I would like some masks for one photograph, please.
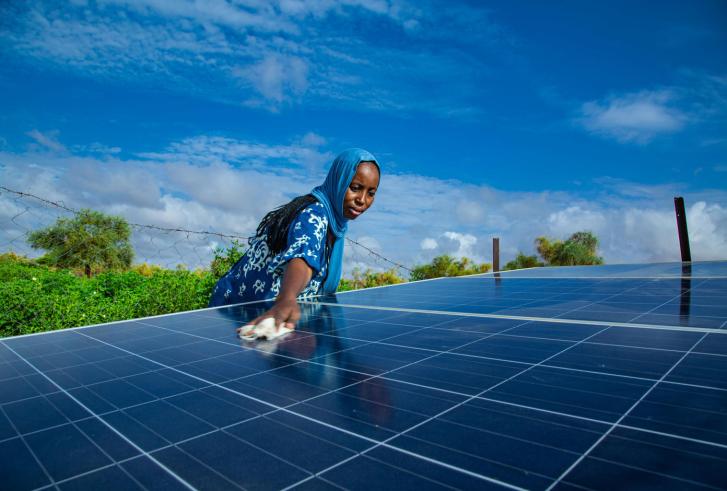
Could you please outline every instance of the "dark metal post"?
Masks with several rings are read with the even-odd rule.
[[[681,260],[684,262],[691,262],[691,256],[686,217],[683,197],[675,197],[674,202],[678,232],[681,254]]]
[[[493,272],[499,272],[500,270],[499,244],[499,238],[493,238]]]

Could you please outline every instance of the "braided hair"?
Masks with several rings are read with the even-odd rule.
[[[257,227],[256,236],[260,236],[266,233],[266,242],[270,250],[273,254],[277,254],[283,251],[287,244],[287,238],[289,229],[292,222],[303,209],[318,201],[312,194],[308,194],[294,198],[288,203],[277,208],[266,214]]]

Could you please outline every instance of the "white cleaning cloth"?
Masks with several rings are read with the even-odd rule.
[[[270,317],[264,319],[257,324],[248,324],[242,327],[239,332],[239,336],[241,339],[250,341],[260,339],[272,340],[291,332],[293,329],[287,327],[282,323],[276,327],[274,318]]]

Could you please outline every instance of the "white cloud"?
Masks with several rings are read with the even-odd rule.
[[[246,237],[253,233],[262,215],[294,196],[306,193],[323,180],[327,164],[334,158],[321,135],[305,136],[287,144],[267,145],[228,138],[201,135],[172,143],[160,151],[125,159],[117,155],[79,155],[48,152],[35,146],[23,153],[0,152],[0,182],[9,188],[32,193],[76,209],[90,207],[126,217],[130,222],[179,229],[210,231]],[[673,207],[674,185],[648,186],[615,179],[599,180],[601,191],[586,198],[573,193],[543,191],[538,193],[512,192],[450,180],[407,174],[386,174],[373,206],[364,216],[350,224],[349,237],[393,261],[409,266],[428,262],[436,255],[466,256],[478,262],[491,261],[491,239],[499,236],[503,264],[520,252],[534,254],[533,240],[541,234],[563,240],[576,231],[591,230],[600,240],[600,253],[608,263],[680,260]],[[727,192],[714,190],[703,193],[684,193],[694,260],[724,259],[727,248]],[[194,266],[208,264],[214,243],[230,243],[218,237],[135,228],[134,237],[138,258],[172,267],[178,263]],[[5,193],[0,195],[0,245],[28,254],[22,238],[26,230],[49,224],[62,212],[45,204],[24,212],[25,199]],[[350,244],[346,248],[346,272],[356,267],[384,270],[392,266],[364,249]],[[307,158],[319,162],[314,172],[300,162]],[[480,209],[476,214],[461,211],[475,206]],[[19,219],[10,218],[22,212]]]
[[[257,92],[264,97],[262,101],[258,99],[247,99],[246,103],[254,106],[263,105],[267,102],[273,104],[272,108],[276,108],[282,103],[298,97],[305,93],[308,87],[308,64],[304,59],[294,56],[283,56],[276,54],[270,54],[256,64],[243,69],[236,70],[237,75],[250,82]]]
[[[0,16],[14,19],[8,30],[0,30],[0,41],[8,55],[20,57],[24,62],[104,80],[123,81],[133,85],[205,97],[213,100],[256,107],[275,112],[289,106],[302,104],[318,108],[346,106],[365,111],[429,112],[445,116],[470,116],[477,111],[471,98],[481,90],[482,75],[491,72],[477,53],[501,36],[483,8],[450,7],[445,9],[399,0],[360,0],[304,2],[289,0],[274,2],[236,2],[220,0],[102,0],[83,6],[68,4],[61,8],[39,1],[23,5],[0,1]],[[369,31],[357,29],[363,18],[374,20],[424,43],[414,55],[406,46],[394,47],[384,44]],[[445,51],[435,48],[437,38],[457,39],[456,45]],[[491,47],[494,55],[501,56],[503,46]]]
[[[438,245],[437,241],[434,239],[428,237],[423,239],[420,243],[421,250],[422,249],[426,251],[433,250],[437,249]]]
[[[56,131],[49,133],[43,133],[36,129],[33,129],[26,134],[29,136],[36,142],[42,146],[48,149],[56,152],[63,153],[67,152],[67,149],[57,140],[58,132]]]
[[[621,142],[647,143],[658,135],[674,133],[682,129],[687,120],[686,114],[669,104],[675,98],[671,92],[664,90],[655,92],[645,91],[629,94],[619,97],[609,97],[602,101],[591,101],[582,105],[579,121],[589,132],[614,139]]]

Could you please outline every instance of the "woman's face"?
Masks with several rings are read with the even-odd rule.
[[[361,162],[358,166],[355,174],[348,188],[343,201],[343,214],[346,219],[353,220],[365,212],[373,203],[379,182],[379,171],[377,166],[371,162]]]

